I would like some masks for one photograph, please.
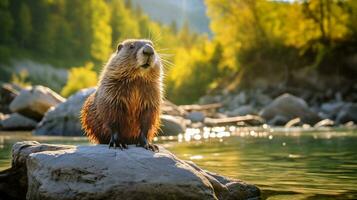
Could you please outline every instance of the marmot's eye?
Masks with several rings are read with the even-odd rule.
[[[131,49],[133,49],[134,48],[134,44],[132,42],[129,47]]]

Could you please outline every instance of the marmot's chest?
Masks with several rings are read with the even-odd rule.
[[[146,85],[142,84],[144,85],[134,85],[131,87],[126,88],[125,91],[121,91],[119,96],[118,94],[119,102],[123,105],[129,110],[131,110],[135,112],[138,111],[138,112],[142,109],[146,109],[155,105],[159,104],[160,97],[160,93],[156,91],[156,88],[148,84]]]
[[[147,106],[148,102],[144,95],[146,95],[138,88],[132,88],[128,94],[127,95],[129,96],[123,97],[121,98],[125,105],[132,110],[137,110],[143,107]]]

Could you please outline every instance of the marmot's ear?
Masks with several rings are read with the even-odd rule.
[[[117,53],[122,49],[123,45],[123,44],[120,43],[117,47]]]

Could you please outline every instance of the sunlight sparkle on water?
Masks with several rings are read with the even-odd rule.
[[[233,136],[246,137],[263,138],[267,138],[272,141],[273,137],[271,134],[274,131],[266,124],[262,127],[250,127],[228,126],[213,127],[191,128],[187,128],[184,133],[177,135],[177,141],[182,142],[199,141],[203,139],[217,138],[220,142],[222,138]],[[162,139],[165,140],[175,140],[176,138],[175,136],[163,136]]]
[[[194,155],[196,156],[191,156],[190,159],[193,160],[198,160],[203,159],[203,156],[201,155]]]

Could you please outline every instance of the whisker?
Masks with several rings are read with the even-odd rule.
[[[158,54],[162,57],[167,58],[171,58],[175,55],[171,54]]]
[[[169,67],[174,67],[175,65],[169,61],[162,59],[163,64]]]
[[[155,51],[171,51],[171,49],[167,48],[163,48],[165,49],[158,49]]]
[[[154,40],[151,40],[155,42],[153,43],[157,43],[161,38],[161,32],[155,34],[156,36],[157,37],[152,39]]]

